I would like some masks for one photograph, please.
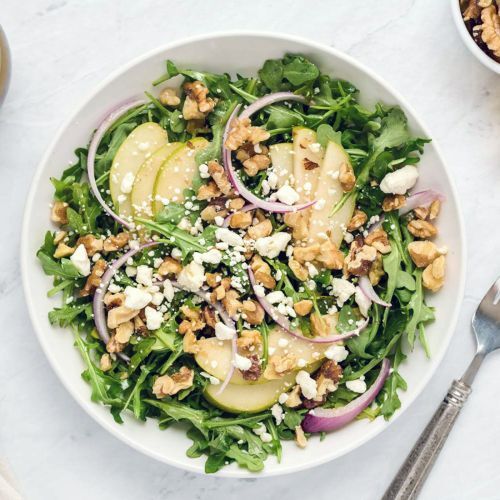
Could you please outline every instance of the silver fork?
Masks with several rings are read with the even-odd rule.
[[[471,386],[485,356],[494,350],[500,348],[500,278],[498,278],[485,295],[478,307],[472,319],[472,326],[477,342],[476,354],[461,379],[454,380],[445,398],[421,435],[384,495],[382,500],[411,500],[417,497],[463,406],[472,390]]]

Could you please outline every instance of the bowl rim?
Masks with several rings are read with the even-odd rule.
[[[319,50],[330,54],[344,61],[367,75],[392,94],[395,100],[409,112],[426,135],[432,137],[428,129],[411,105],[389,84],[372,70],[349,55],[336,48],[302,37],[285,33],[256,30],[223,30],[184,38],[156,47],[120,66],[90,91],[59,128],[42,157],[35,171],[27,197],[23,216],[21,236],[21,268],[23,289],[30,318],[39,342],[50,365],[60,381],[80,407],[95,421],[114,436],[134,449],[156,460],[181,469],[201,474],[205,474],[196,462],[185,464],[151,450],[127,435],[125,431],[111,419],[107,419],[94,410],[96,403],[80,398],[73,389],[55,360],[43,333],[47,327],[38,317],[30,289],[28,271],[31,257],[27,243],[28,239],[29,217],[32,211],[35,194],[46,164],[65,130],[73,123],[84,108],[113,80],[143,61],[169,50],[185,44],[213,39],[247,36],[269,38],[304,44],[314,50]],[[212,476],[238,478],[259,478],[283,475],[306,470],[331,461],[353,451],[385,430],[403,415],[421,393],[439,367],[448,348],[457,323],[460,306],[464,295],[466,260],[466,248],[464,224],[457,191],[438,144],[433,140],[436,155],[443,166],[443,171],[457,208],[458,239],[462,256],[459,262],[457,298],[443,338],[443,348],[432,357],[432,364],[416,384],[406,402],[383,426],[367,430],[359,439],[352,441],[351,446],[341,453],[332,453],[306,463],[299,463],[269,471],[265,469],[256,474],[240,468],[233,469],[225,468]]]
[[[459,0],[450,0],[450,4],[454,21],[461,38],[468,49],[482,64],[495,73],[500,74],[500,63],[496,61],[486,54],[476,43],[468,31],[462,17]]]

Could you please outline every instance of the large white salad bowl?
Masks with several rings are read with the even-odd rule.
[[[72,331],[50,327],[46,314],[58,303],[58,299],[49,299],[46,293],[50,286],[50,278],[45,276],[36,258],[36,252],[50,223],[48,206],[52,199],[53,189],[49,179],[53,176],[58,177],[72,159],[74,149],[88,143],[91,134],[108,110],[129,97],[143,95],[144,90],[155,91],[150,82],[165,71],[165,59],[172,59],[181,67],[248,75],[254,74],[266,59],[280,57],[287,53],[301,53],[315,61],[324,72],[352,81],[361,90],[361,102],[370,106],[377,101],[399,105],[406,111],[413,134],[431,136],[405,100],[378,76],[350,57],[330,47],[288,35],[248,32],[233,32],[198,36],[161,47],[131,62],[104,81],[78,108],[59,132],[45,154],[36,172],[26,205],[22,235],[22,272],[26,299],[35,331],[46,355],[63,384],[86,412],[111,433],[134,448],[165,463],[196,472],[203,472],[204,459],[190,459],[185,455],[190,443],[182,426],[160,431],[155,420],[141,423],[126,415],[124,425],[116,424],[106,407],[93,403],[90,399],[90,389],[80,376],[84,366],[79,354],[73,345]],[[269,459],[259,477],[289,473],[309,468],[339,457],[360,446],[390,426],[423,390],[439,365],[452,336],[464,288],[465,253],[464,232],[455,189],[436,143],[432,141],[426,148],[420,167],[421,176],[417,188],[431,187],[443,193],[447,199],[440,216],[438,242],[449,246],[446,284],[442,291],[430,297],[428,302],[436,308],[437,320],[427,329],[432,358],[428,360],[418,346],[401,368],[401,372],[408,383],[408,390],[401,394],[402,407],[388,423],[381,418],[370,423],[366,420],[356,421],[329,436],[321,443],[318,437],[311,438],[307,449],[301,450],[293,443],[284,443],[283,460],[279,465],[274,458]],[[219,477],[250,477],[252,473],[233,465],[218,472]]]

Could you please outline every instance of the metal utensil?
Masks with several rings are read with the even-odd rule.
[[[403,500],[415,499],[418,495],[462,408],[472,390],[471,386],[485,356],[500,347],[500,278],[498,278],[486,294],[479,305],[472,319],[472,328],[476,336],[477,346],[476,354],[461,379],[454,380],[445,398],[421,435],[384,495],[383,500]]]

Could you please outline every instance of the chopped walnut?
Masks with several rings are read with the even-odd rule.
[[[199,352],[200,348],[197,341],[196,337],[193,331],[189,330],[185,333],[185,334],[183,338],[183,350],[185,353],[196,354]]]
[[[234,151],[241,147],[246,142],[250,142],[254,144],[267,140],[270,136],[269,132],[259,127],[252,126],[249,118],[240,119],[236,118],[232,121],[228,136],[225,142],[225,145],[229,150]]]
[[[93,294],[101,282],[101,278],[106,270],[107,264],[104,259],[99,259],[93,266],[90,274],[88,277],[84,286],[81,290],[79,294],[82,297],[88,296]]]
[[[362,211],[357,209],[354,213],[352,217],[347,226],[347,231],[351,232],[356,230],[363,226],[367,221],[368,218],[366,213]]]
[[[211,294],[211,298],[212,302],[220,301],[225,298],[226,292],[226,288],[222,285],[218,285],[220,286],[215,287],[214,291]]]
[[[111,294],[110,292],[106,293],[103,300],[108,309],[110,309],[123,305],[123,304],[125,300],[125,295],[122,293]]]
[[[208,171],[211,176],[212,177],[221,193],[227,196],[232,194],[232,186],[228,179],[224,169],[217,161],[213,160],[208,163]]]
[[[188,96],[187,96],[184,102],[182,112],[183,118],[188,121],[193,120],[200,120],[205,118],[205,114],[200,111],[197,104],[196,100]]]
[[[301,395],[301,389],[299,385],[295,385],[293,389],[288,393],[288,397],[285,402],[285,406],[289,408],[295,408],[299,407],[302,403],[300,395]]]
[[[205,276],[207,285],[212,288],[218,287],[221,281],[221,274],[219,273],[206,273]]]
[[[250,368],[241,372],[244,380],[252,381],[256,381],[260,378],[262,370],[261,365],[261,360],[257,354],[251,354],[248,358],[251,362]]]
[[[200,216],[203,221],[209,222],[213,222],[216,217],[221,217],[225,218],[227,215],[227,211],[226,209],[215,204],[210,204],[201,211]]]
[[[243,304],[238,300],[240,296],[236,290],[231,289],[226,292],[224,299],[222,299],[222,303],[226,311],[230,317],[234,317],[240,309]]]
[[[295,427],[295,442],[299,448],[306,448],[307,444],[307,439],[301,426],[300,425]]]
[[[60,242],[57,247],[53,255],[53,257],[57,259],[69,256],[73,254],[75,250],[75,248],[67,245],[63,242]]]
[[[306,247],[299,246],[295,247],[293,251],[293,255],[294,259],[300,263],[309,262],[315,260],[320,253],[321,248],[319,243],[315,243]]]
[[[313,170],[317,168],[319,168],[319,164],[307,158],[304,158],[303,163],[304,169],[307,171]]]
[[[171,257],[166,257],[160,266],[157,271],[161,276],[177,275],[182,271],[182,266],[180,262],[175,259]]]
[[[288,264],[290,268],[298,280],[299,279],[300,281],[304,281],[308,279],[309,275],[307,268],[292,257],[288,260]]]
[[[413,261],[417,267],[426,267],[434,261],[440,254],[440,253],[437,247],[433,242],[427,241],[414,241],[408,244],[408,251]]]
[[[231,215],[229,224],[231,228],[238,229],[245,229],[249,227],[252,223],[253,218],[251,212],[236,212]]]
[[[262,344],[262,338],[260,332],[256,330],[243,330],[240,336],[237,340],[237,345],[239,350],[244,353],[249,354],[256,351]]]
[[[335,391],[342,376],[342,368],[333,360],[326,360],[319,369],[315,377],[317,384],[317,401],[323,401],[327,394]]]
[[[112,361],[110,355],[107,353],[105,353],[101,356],[100,361],[100,369],[104,372],[109,371],[112,367]]]
[[[342,269],[344,264],[344,255],[330,239],[321,244],[320,253],[316,258],[318,262],[324,265],[327,269],[338,270]]]
[[[372,285],[375,286],[379,283],[382,277],[384,276],[385,272],[383,268],[383,262],[382,255],[379,253],[376,258],[371,267],[369,271],[368,276]]]
[[[273,230],[272,224],[270,220],[266,219],[264,221],[260,222],[253,226],[249,227],[247,233],[249,237],[255,240],[264,237],[270,236]]]
[[[229,200],[228,204],[228,208],[233,211],[237,211],[242,209],[245,205],[246,203],[245,199],[238,197],[233,199]]]
[[[66,237],[68,233],[66,231],[60,230],[58,231],[56,231],[53,241],[56,245],[63,241]]]
[[[487,46],[494,56],[500,58],[500,17],[494,5],[491,5],[482,9],[481,14],[482,25],[481,28],[481,39]]]
[[[195,332],[204,328],[205,327],[205,323],[200,319],[183,319],[179,325],[178,330],[179,334],[184,335],[189,331],[194,332]]]
[[[196,135],[209,133],[210,129],[207,127],[204,119],[193,119],[187,121],[186,130],[189,134]]]
[[[272,289],[276,286],[276,282],[271,273],[271,268],[260,256],[256,255],[252,259],[250,264],[255,277],[256,281],[261,284],[268,289]]]
[[[310,315],[310,320],[312,333],[316,336],[326,337],[332,334],[335,330],[338,319],[337,313],[330,314],[326,314],[321,316],[315,312]]]
[[[111,252],[116,251],[124,247],[128,243],[130,238],[129,233],[121,232],[116,235],[110,236],[104,240],[103,247],[104,252]]]
[[[198,309],[192,308],[186,305],[180,306],[180,310],[184,317],[190,320],[199,320],[201,317],[201,311]]]
[[[382,204],[382,208],[384,212],[389,212],[398,209],[402,207],[406,204],[406,199],[404,195],[394,194],[390,194],[392,195],[387,195],[384,199]]]
[[[217,185],[214,181],[209,181],[208,183],[200,186],[197,193],[197,200],[203,201],[212,199],[221,196],[221,192]]]
[[[214,99],[208,97],[208,89],[204,83],[200,81],[196,81],[192,82],[184,83],[183,88],[187,96],[193,99],[197,104],[198,108],[201,113],[206,114],[210,112],[214,109],[216,103]]]
[[[444,255],[441,255],[425,268],[422,275],[423,282],[423,286],[428,289],[434,292],[438,291],[442,287],[444,283],[445,267],[445,259]]]
[[[143,336],[147,335],[149,330],[148,330],[144,321],[140,316],[141,315],[137,315],[133,320],[134,326],[134,332],[138,334],[139,335]]]
[[[116,341],[122,344],[127,344],[129,341],[134,331],[134,326],[132,321],[126,321],[126,322],[119,324],[116,329],[115,333],[115,337]]]
[[[385,230],[380,227],[374,230],[366,236],[365,240],[365,244],[369,245],[373,247],[382,254],[388,254],[391,250],[391,246],[389,242],[388,236]]]
[[[287,373],[291,372],[296,368],[297,362],[295,355],[291,353],[287,353],[282,356],[278,355],[272,355],[269,359],[268,364],[264,372],[264,377],[269,380],[278,379],[282,377]]]
[[[208,306],[207,306],[203,308],[203,319],[207,326],[214,328],[218,320],[217,319],[214,309]]]
[[[177,107],[180,103],[180,99],[175,88],[165,87],[161,92],[159,96],[159,100],[162,105],[172,107]]]
[[[462,16],[464,21],[477,20],[480,18],[481,10],[480,6],[478,4],[478,0],[469,0],[468,4],[464,11],[463,10]]]
[[[117,328],[121,324],[125,322],[129,321],[139,314],[140,310],[131,309],[123,305],[121,305],[111,309],[108,313],[107,322],[108,328],[113,329]]]
[[[349,192],[354,188],[356,180],[353,169],[351,165],[345,162],[343,162],[340,167],[339,172],[339,176],[338,178],[341,186],[344,192]]]
[[[243,318],[251,325],[260,325],[264,318],[265,314],[264,310],[258,302],[251,300],[247,300],[243,302],[242,308]]]
[[[430,238],[436,235],[438,231],[436,227],[430,222],[418,219],[416,219],[409,222],[407,227],[409,232],[416,237],[421,238]]]
[[[182,366],[179,371],[171,375],[164,375],[157,378],[153,385],[153,392],[158,399],[168,396],[172,396],[176,394],[180,391],[189,388],[193,385],[194,375],[194,371],[186,366]]]
[[[307,316],[311,311],[313,306],[313,302],[311,300],[305,299],[294,304],[293,307],[297,315],[302,316]]]
[[[428,218],[429,216],[429,220],[435,220],[439,214],[440,213],[441,205],[441,201],[439,200],[435,200],[431,203]]]
[[[357,276],[367,275],[371,267],[377,256],[377,250],[373,247],[368,245],[364,245],[362,237],[357,237],[351,244],[349,253],[344,262],[345,271],[349,274]]]
[[[422,220],[426,220],[429,215],[430,210],[430,206],[418,206],[420,207],[416,207],[413,211],[414,213],[417,218]]]
[[[67,213],[68,203],[60,201],[54,201],[52,208],[51,215],[51,220],[56,223],[60,225],[64,225],[68,223]]]
[[[245,143],[237,150],[236,157],[242,163],[253,156],[257,154],[261,154],[266,155],[269,153],[269,149],[264,145],[258,145],[258,151],[256,151],[256,145],[251,143]]]
[[[300,240],[305,239],[308,235],[308,226],[305,220],[305,215],[302,211],[300,212],[290,212],[285,214],[284,219],[285,224],[289,227],[293,229],[292,235],[295,240]]]
[[[118,353],[123,351],[127,344],[123,344],[117,341],[115,336],[113,333],[110,338],[106,345],[106,349],[108,353]]]
[[[88,256],[92,256],[99,252],[103,251],[104,244],[103,240],[94,236],[95,235],[89,234],[78,238],[76,245],[77,248],[81,244],[83,244],[87,252]]]
[[[264,170],[268,168],[270,164],[270,159],[267,155],[261,154],[256,154],[243,162],[243,166],[246,174],[251,177],[255,176],[259,171]]]

